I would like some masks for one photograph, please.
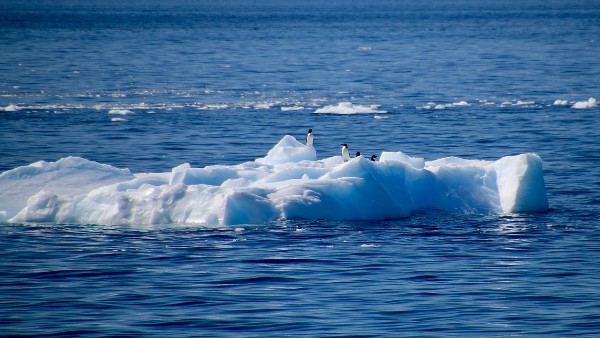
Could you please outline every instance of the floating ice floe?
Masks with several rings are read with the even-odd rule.
[[[213,225],[258,224],[278,219],[295,218],[343,220],[379,220],[409,217],[414,211],[433,209],[467,213],[505,213],[546,211],[548,207],[541,160],[535,153],[504,157],[496,161],[468,160],[452,157],[428,162],[399,152],[383,152],[378,163],[359,156],[344,164],[339,156],[317,160],[316,149],[303,145],[291,136],[285,136],[265,157],[236,165],[218,165],[196,168],[184,163],[168,172],[133,174],[129,171],[75,157],[64,158],[54,162],[39,162],[0,173],[0,221],[20,223],[29,222],[45,222],[75,224],[188,224]]]
[[[596,107],[597,103],[596,99],[592,97],[585,101],[579,102],[575,102],[571,107],[571,108],[580,109],[587,109],[591,108]]]
[[[265,109],[269,109],[276,103],[270,102],[262,102],[254,104],[253,108],[258,110]]]
[[[108,114],[113,115],[125,115],[134,114],[134,112],[130,110],[126,109],[112,109],[110,110],[109,110]]]
[[[19,110],[20,108],[18,106],[14,105],[10,104],[12,105],[5,106],[7,107],[0,108],[1,111],[10,112],[14,112]]]
[[[315,111],[315,113],[334,114],[346,115],[359,114],[369,114],[374,113],[379,114],[386,113],[386,111],[377,110],[379,107],[379,105],[370,105],[366,106],[362,105],[355,105],[350,102],[341,102],[337,105],[331,105],[320,108]]]
[[[440,110],[448,108],[459,107],[469,106],[472,105],[465,101],[458,101],[460,102],[456,102],[444,104],[437,104],[434,102],[429,102],[425,104],[422,106],[417,106],[416,109],[433,109]]]
[[[553,105],[558,106],[567,106],[569,104],[567,100],[562,100],[558,99],[554,101]]]
[[[282,106],[281,109],[281,111],[296,111],[302,110],[306,109],[302,106]]]
[[[194,105],[194,109],[195,108],[198,110],[220,110],[229,108],[229,105],[225,104],[208,104],[206,105]]]

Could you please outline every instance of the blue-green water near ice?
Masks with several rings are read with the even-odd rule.
[[[490,215],[425,212],[400,220],[361,222],[314,220],[290,220],[217,229],[192,226],[119,226],[56,224],[0,224],[0,331],[2,336],[140,336],[215,337],[338,336],[383,337],[596,336],[600,329],[600,108],[573,109],[572,104],[600,96],[600,4],[596,1],[432,1],[415,3],[407,1],[190,1],[2,1],[0,7],[0,172],[41,160],[53,161],[73,155],[137,172],[162,172],[187,161],[193,166],[242,163],[262,156],[286,133],[301,139],[309,127],[315,129],[315,146],[320,158],[336,155],[342,142],[365,154],[398,150],[430,160],[448,156],[488,160],[531,151],[542,157],[550,210],[540,214]],[[377,106],[388,113],[350,115],[314,114],[316,109],[342,102]]]

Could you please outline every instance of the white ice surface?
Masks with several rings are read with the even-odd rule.
[[[503,213],[544,211],[548,209],[541,159],[535,153],[504,157],[496,161],[467,160],[453,157],[427,162],[422,158],[411,157],[401,152],[383,152],[378,163],[359,156],[344,164],[339,156],[317,160],[316,150],[301,143],[291,136],[286,136],[261,159],[236,165],[218,165],[196,168],[184,163],[168,172],[132,174],[128,169],[119,169],[80,158],[70,157],[51,163],[39,162],[0,173],[0,222],[48,222],[78,224],[191,224],[212,225],[257,224],[279,219],[294,218],[348,220],[379,220],[406,217],[419,210],[434,209],[468,213]]]
[[[335,114],[346,115],[359,114],[363,114],[378,113],[376,114],[386,113],[386,111],[377,110],[379,107],[379,105],[370,105],[366,106],[362,105],[356,105],[350,102],[341,102],[337,105],[332,105],[317,109],[315,113]]]
[[[592,97],[587,100],[587,101],[576,102],[570,107],[577,109],[587,109],[591,108],[596,107],[597,103],[596,99]]]

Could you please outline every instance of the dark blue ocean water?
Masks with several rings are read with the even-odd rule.
[[[382,337],[597,336],[600,329],[600,108],[572,109],[571,103],[600,97],[600,4],[596,1],[340,1],[133,1],[31,1],[3,0],[0,11],[0,172],[34,162],[77,156],[138,172],[164,172],[186,161],[193,166],[242,163],[262,156],[286,133],[302,139],[308,127],[315,129],[315,146],[320,158],[336,155],[342,142],[366,154],[398,150],[430,160],[448,156],[492,160],[529,151],[541,155],[551,210],[543,214],[487,215],[429,212],[384,222],[336,222],[320,220],[293,220],[218,229],[166,225],[153,227],[56,224],[0,224],[0,336],[147,336],[208,337],[341,336]],[[313,114],[316,109],[346,101],[362,105],[378,104],[385,114],[347,115]],[[565,106],[553,104],[557,99],[569,101]],[[434,108],[463,101],[469,104]]]

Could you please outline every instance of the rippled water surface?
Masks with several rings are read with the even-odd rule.
[[[443,215],[418,215],[408,220],[372,223],[296,222],[218,230],[187,228],[143,230],[89,226],[2,226],[2,324],[11,332],[32,334],[133,334],[193,336],[262,336],[266,335],[349,336],[398,336],[419,334],[434,336],[580,335],[596,333],[599,314],[597,267],[598,231],[553,223],[553,215],[492,217]]]
[[[491,215],[424,212],[405,219],[380,222],[336,222],[320,220],[291,220],[218,229],[168,225],[151,227],[56,224],[0,224],[0,335],[61,336],[303,336],[461,336],[595,336],[600,330],[600,211],[600,108],[573,109],[572,104],[600,97],[600,6],[594,2],[431,1],[424,4],[400,1],[282,1],[264,2],[235,0],[224,3],[138,1],[119,3],[108,1],[2,1],[0,9],[0,172],[41,160],[54,161],[67,156],[77,156],[137,172],[166,172],[184,162],[196,167],[244,162],[263,156],[286,133],[302,139],[307,129],[313,127],[318,158],[338,155],[340,142],[366,155],[395,150],[430,160],[448,156],[488,160],[533,151],[542,157],[550,210],[542,214]],[[379,106],[377,114],[341,115],[313,113],[316,109],[342,102]]]

